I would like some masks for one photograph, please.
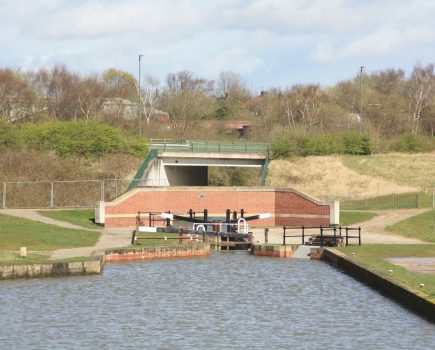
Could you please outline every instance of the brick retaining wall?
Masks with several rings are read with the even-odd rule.
[[[267,219],[250,221],[249,226],[279,226],[283,225],[294,226],[328,226],[334,223],[331,211],[338,211],[338,202],[320,201],[292,189],[279,189],[260,187],[256,188],[240,187],[157,187],[155,188],[137,188],[119,197],[111,202],[101,202],[96,215],[106,227],[134,227],[136,214],[138,211],[145,212],[161,212],[168,211],[179,214],[186,214],[190,208],[195,212],[201,212],[207,208],[209,217],[217,216],[224,217],[226,209],[239,211],[243,208],[247,216],[263,213],[271,213],[272,217]]]

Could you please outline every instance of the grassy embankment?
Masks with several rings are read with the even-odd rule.
[[[267,181],[268,185],[277,187],[294,188],[320,199],[357,200],[363,200],[369,198],[414,192],[420,192],[425,189],[430,191],[435,190],[435,153],[417,154],[404,154],[394,153],[392,154],[382,154],[367,156],[318,156],[302,157],[291,160],[273,160],[270,165]],[[421,199],[421,205],[426,205],[426,199]],[[390,199],[392,209],[392,197]]]
[[[340,225],[343,226],[349,226],[369,220],[376,216],[378,214],[375,212],[353,211],[340,211]]]
[[[361,246],[354,246],[338,248],[338,249],[357,262],[362,264],[375,271],[379,274],[390,280],[411,290],[418,290],[429,298],[435,298],[435,276],[411,271],[387,261],[388,258],[412,257],[435,257],[435,222],[435,209],[421,214],[388,227],[391,232],[405,236],[425,240],[433,244],[409,245],[403,245],[369,244]],[[418,288],[421,283],[425,284],[423,288]]]
[[[100,232],[83,230],[64,228],[25,219],[8,216],[4,215],[0,215],[0,263],[6,264],[25,263],[39,263],[48,262],[50,251],[58,249],[82,247],[95,245],[100,236]],[[17,252],[21,247],[26,247],[29,253],[27,258],[20,258]],[[75,261],[89,258],[82,257],[73,260]]]

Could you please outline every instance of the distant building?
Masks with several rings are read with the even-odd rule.
[[[111,113],[115,114],[120,117],[129,120],[136,119],[138,116],[138,112],[139,104],[126,99],[120,98],[110,98],[104,100],[102,104],[102,109],[103,113]],[[169,122],[169,114],[163,111],[156,109],[155,108],[151,115],[150,120],[152,121],[165,122]],[[149,108],[143,105],[142,117],[148,115]]]
[[[201,125],[206,128],[217,128],[218,126],[222,126],[226,128],[227,129],[237,131],[240,135],[241,136],[246,136],[251,128],[257,124],[254,121],[250,120],[206,120],[201,122]]]

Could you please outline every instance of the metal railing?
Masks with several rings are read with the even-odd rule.
[[[349,227],[335,226],[331,227],[315,226],[311,226],[289,227],[283,226],[283,245],[287,245],[286,238],[301,238],[302,244],[317,245],[322,247],[325,246],[349,245],[349,239],[358,239],[358,245],[361,245],[361,227]],[[301,230],[301,233],[299,234],[290,235],[286,234],[288,230]],[[314,230],[312,229],[319,230],[319,235],[311,232],[306,232],[306,230]],[[349,233],[357,231],[358,233],[357,235],[353,235]],[[305,239],[309,237],[307,241]]]
[[[137,187],[138,183],[139,183],[140,179],[142,179],[144,174],[150,163],[153,159],[157,158],[158,154],[158,150],[154,149],[150,149],[145,159],[139,168],[134,177],[134,178],[129,185],[127,189],[127,190],[131,190],[133,188]]]
[[[270,150],[270,144],[264,143],[256,143],[234,142],[227,143],[223,142],[207,141],[176,140],[153,140],[152,138],[150,147],[155,150],[177,152],[205,152],[228,153],[234,152],[237,153],[255,153],[268,154]]]

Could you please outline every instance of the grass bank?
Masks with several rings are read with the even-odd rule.
[[[0,265],[19,265],[42,264],[49,263],[74,262],[89,261],[93,259],[90,257],[77,257],[65,259],[50,260],[50,252],[40,252],[36,253],[34,252],[28,253],[26,257],[21,257],[18,252],[10,252],[4,251],[0,253]]]
[[[42,210],[38,211],[39,214],[56,220],[63,221],[80,226],[87,228],[96,229],[101,228],[102,226],[94,222],[95,218],[95,211],[91,209],[86,209],[84,210]]]
[[[389,231],[403,236],[420,239],[429,242],[435,243],[435,209],[434,209],[399,222],[393,225],[386,227]],[[432,248],[435,250],[435,247]]]
[[[0,250],[18,250],[24,246],[30,251],[46,251],[58,249],[91,246],[95,245],[100,236],[99,232],[65,228],[59,227],[30,220],[3,215],[0,215]]]
[[[352,225],[369,220],[376,216],[378,214],[374,212],[352,211],[340,211],[340,225],[343,226],[348,226]]]
[[[435,246],[431,244],[423,245],[398,245],[370,244],[370,245],[343,247],[337,248],[342,252],[357,262],[373,270],[382,276],[408,289],[415,290],[419,290],[430,297],[435,297],[435,276],[410,271],[404,268],[387,261],[388,258],[413,257],[435,257]],[[425,284],[423,288],[418,287],[421,283]]]

